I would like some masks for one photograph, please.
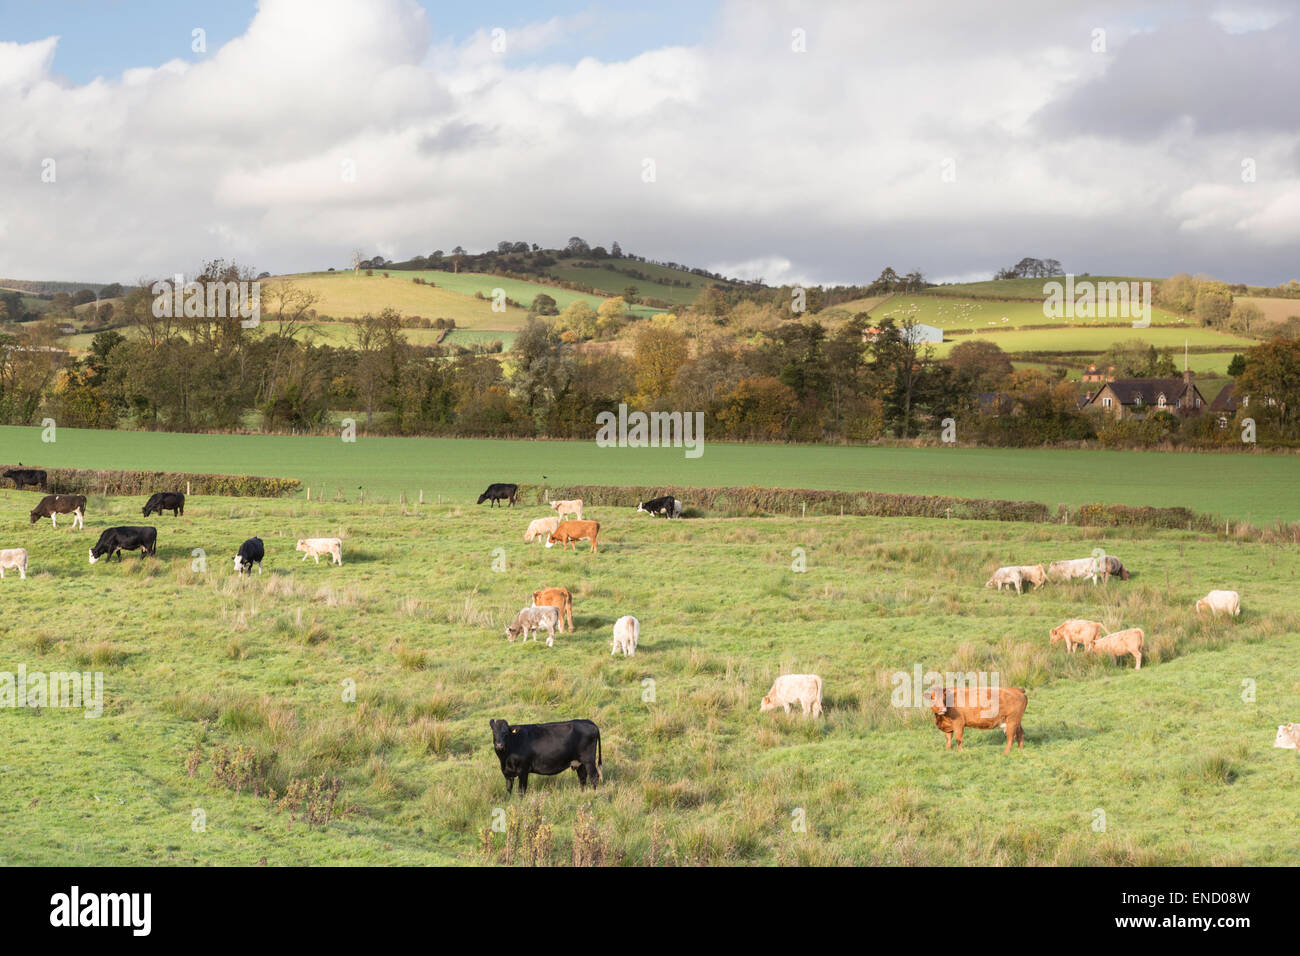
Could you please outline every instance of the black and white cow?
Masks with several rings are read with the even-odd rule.
[[[32,485],[42,489],[46,487],[47,475],[45,470],[17,468],[4,471],[2,478],[14,481],[16,489],[20,490],[27,485]]]
[[[510,506],[514,506],[518,488],[518,484],[506,483],[493,483],[479,496],[476,503],[480,504],[487,500],[491,502],[491,506],[495,506],[498,501],[508,500]]]
[[[47,495],[29,513],[30,523],[34,524],[43,517],[49,517],[57,529],[57,514],[73,514],[73,527],[84,527],[84,516],[87,498],[82,495]]]
[[[89,550],[89,560],[92,565],[101,557],[107,556],[109,560],[116,554],[120,562],[122,551],[140,550],[142,560],[145,555],[156,555],[156,546],[157,528],[150,526],[119,526],[105,529],[94,547]]]
[[[239,574],[247,573],[251,575],[252,565],[256,563],[258,574],[262,573],[262,563],[265,553],[263,541],[257,537],[253,537],[242,543],[234,559],[234,568]]]
[[[526,793],[529,774],[556,775],[570,768],[575,770],[583,789],[589,778],[594,789],[601,775],[601,749],[599,729],[593,721],[583,719],[539,724],[510,725],[504,719],[490,720],[493,737],[493,745],[500,762],[501,770],[507,782],[508,794],[512,792],[515,778],[519,779],[521,794]]]
[[[664,496],[637,504],[637,513],[645,512],[654,515],[664,515],[670,519],[680,517],[682,505],[680,501],[670,496]]]
[[[152,495],[142,510],[144,518],[155,512],[161,517],[164,510],[172,510],[174,517],[183,515],[184,511],[185,495],[179,492],[159,492]]]

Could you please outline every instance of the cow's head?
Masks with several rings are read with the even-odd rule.
[[[148,517],[150,513],[150,507],[147,503],[142,509],[142,514],[144,517]]]
[[[486,492],[479,495],[476,503],[481,504],[488,497]]]
[[[93,565],[97,560],[97,556],[93,547],[89,551],[89,563]]]
[[[1064,632],[1065,626],[1062,625],[1050,630],[1050,642],[1054,643],[1058,642],[1064,638]]]
[[[937,714],[943,714],[947,709],[944,688],[936,687],[930,690],[928,695],[929,705],[933,712]]]
[[[556,543],[555,533],[551,531],[547,536],[545,544],[545,547],[549,549]]]
[[[43,515],[39,511],[34,509],[29,514],[30,519],[30,523],[35,524]]]
[[[986,588],[992,588],[996,582],[995,578],[990,578],[985,585]]]
[[[495,750],[499,753],[505,753],[507,745],[507,738],[510,732],[510,728],[508,722],[502,719],[494,719],[489,721],[493,736],[493,745]]]
[[[644,513],[645,511],[644,503],[638,503],[636,511],[638,513]]]
[[[234,569],[239,573],[242,569],[242,555],[236,554],[233,559],[234,563]]]
[[[306,540],[304,539],[298,539],[296,546],[296,551],[306,551],[307,547]]]
[[[523,630],[522,625],[512,624],[506,627],[505,631],[507,638],[512,643],[515,639]]]
[[[760,706],[760,712],[768,712],[776,709],[777,705],[771,699],[770,695],[766,695],[761,699]]]

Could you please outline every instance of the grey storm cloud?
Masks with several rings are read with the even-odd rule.
[[[1113,53],[1114,60],[1106,72],[1046,106],[1034,120],[1046,135],[1092,134],[1124,138],[1142,138],[1188,123],[1189,132],[1206,134],[1272,132],[1295,133],[1300,127],[1300,16],[1293,15],[1267,30],[1233,34],[1210,20],[1185,20],[1168,23],[1155,32],[1136,35]]]

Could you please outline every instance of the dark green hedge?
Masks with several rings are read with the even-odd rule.
[[[713,516],[732,516],[758,514],[854,515],[858,516],[947,518],[1069,524],[1093,527],[1139,527],[1210,531],[1223,528],[1222,520],[1181,507],[1164,508],[1097,503],[1054,508],[1038,502],[860,491],[840,491],[746,487],[698,488],[674,486],[631,486],[579,485],[552,487],[521,483],[518,499],[522,504],[542,504],[547,499],[581,498],[588,505],[635,508],[638,502],[668,494],[682,501],[684,511]]]
[[[297,492],[302,484],[298,479],[274,477],[153,471],[46,468],[48,493],[93,495],[146,495],[161,491],[185,491],[188,481],[191,494],[246,497],[278,497]],[[0,471],[19,467],[15,465],[0,465]]]

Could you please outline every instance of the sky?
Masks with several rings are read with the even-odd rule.
[[[1187,272],[1264,285],[1300,276],[1300,4],[1270,0],[991,0],[985,3],[802,0],[695,3],[420,3],[411,0],[225,0],[218,2],[0,0],[0,277],[108,283],[192,272],[206,259],[227,258],[272,274],[347,266],[353,248],[398,260],[460,245],[475,251],[508,239],[561,247],[571,235],[640,255],[776,283],[867,283],[887,265],[943,282],[984,278],[1026,256],[1059,259],[1069,272],[1158,276]]]

